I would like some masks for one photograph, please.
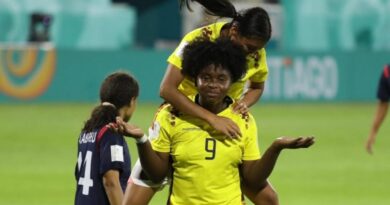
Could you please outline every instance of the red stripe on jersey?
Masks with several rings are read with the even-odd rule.
[[[104,126],[99,132],[96,140],[97,144],[98,144],[101,139],[106,131],[107,131],[108,127]]]
[[[390,70],[389,65],[386,65],[384,69],[384,74],[385,78],[389,78],[390,77],[390,73],[389,68]]]

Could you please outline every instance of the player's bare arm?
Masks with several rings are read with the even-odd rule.
[[[107,196],[110,202],[110,204],[115,205],[120,205],[123,199],[123,193],[119,180],[119,171],[117,170],[108,170],[103,176],[103,185],[107,194]]]
[[[249,87],[247,92],[244,95],[242,99],[237,102],[234,106],[234,111],[243,114],[249,112],[249,107],[250,107],[256,103],[260,98],[264,90],[264,82],[260,83],[252,82],[250,81]]]
[[[144,171],[149,176],[151,180],[157,183],[161,181],[166,177],[168,173],[169,163],[169,153],[163,153],[154,151],[149,141],[150,140],[142,140],[147,137],[142,130],[138,127],[134,125],[125,122],[118,116],[116,123],[111,123],[107,126],[111,129],[125,136],[135,138],[137,141],[138,154]]]

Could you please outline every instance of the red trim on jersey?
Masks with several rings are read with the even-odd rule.
[[[389,78],[390,77],[390,73],[389,68],[390,70],[389,65],[386,65],[384,69],[384,74],[385,78]]]
[[[97,138],[96,137],[96,142],[99,143],[99,142],[103,136],[106,131],[107,131],[108,127],[104,126],[99,132]]]

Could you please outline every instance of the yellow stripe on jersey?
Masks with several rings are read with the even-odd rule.
[[[232,204],[236,205],[241,204],[241,197],[239,167],[243,160],[255,160],[260,158],[260,153],[257,140],[257,128],[254,119],[251,115],[244,117],[242,115],[234,113],[231,106],[230,106],[217,115],[232,119],[240,128],[243,135],[239,140],[227,140],[225,136],[215,133],[209,125],[200,119],[184,114],[174,115],[171,113],[172,107],[168,106],[161,110],[157,115],[153,132],[155,136],[151,138],[151,143],[154,150],[159,152],[170,153],[173,160],[173,173],[172,192],[170,198],[171,203],[175,205],[178,204]]]
[[[256,53],[252,54],[247,57],[247,62],[248,70],[244,77],[237,82],[232,85],[228,93],[228,95],[234,99],[239,99],[244,91],[245,85],[248,80],[254,82],[258,83],[265,82],[267,78],[268,74],[268,68],[266,60],[266,52],[264,48],[262,48]],[[222,28],[227,22],[218,22],[210,25],[193,30],[184,37],[179,45],[175,50],[169,57],[167,61],[175,66],[180,69],[182,69],[182,54],[185,47],[190,42],[199,37],[206,37],[213,41],[220,37],[220,32]],[[186,77],[180,85],[179,84],[179,89],[184,95],[189,96],[196,94],[196,89],[192,80],[187,78]]]

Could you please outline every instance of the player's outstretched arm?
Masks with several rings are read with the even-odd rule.
[[[280,137],[273,142],[271,146],[267,149],[261,159],[249,161],[244,161],[242,166],[243,176],[245,183],[251,187],[256,188],[260,188],[262,185],[270,175],[275,165],[279,155],[283,149],[290,149],[307,148],[314,144],[314,137],[302,137],[294,138],[284,137]]]
[[[142,130],[138,127],[134,125],[125,122],[118,116],[116,123],[111,123],[107,126],[111,129],[125,136],[134,138],[137,142],[137,149],[141,164],[143,169],[153,182],[157,183],[163,180],[167,175],[168,171],[169,157],[169,153],[163,153],[154,151],[147,137]]]

